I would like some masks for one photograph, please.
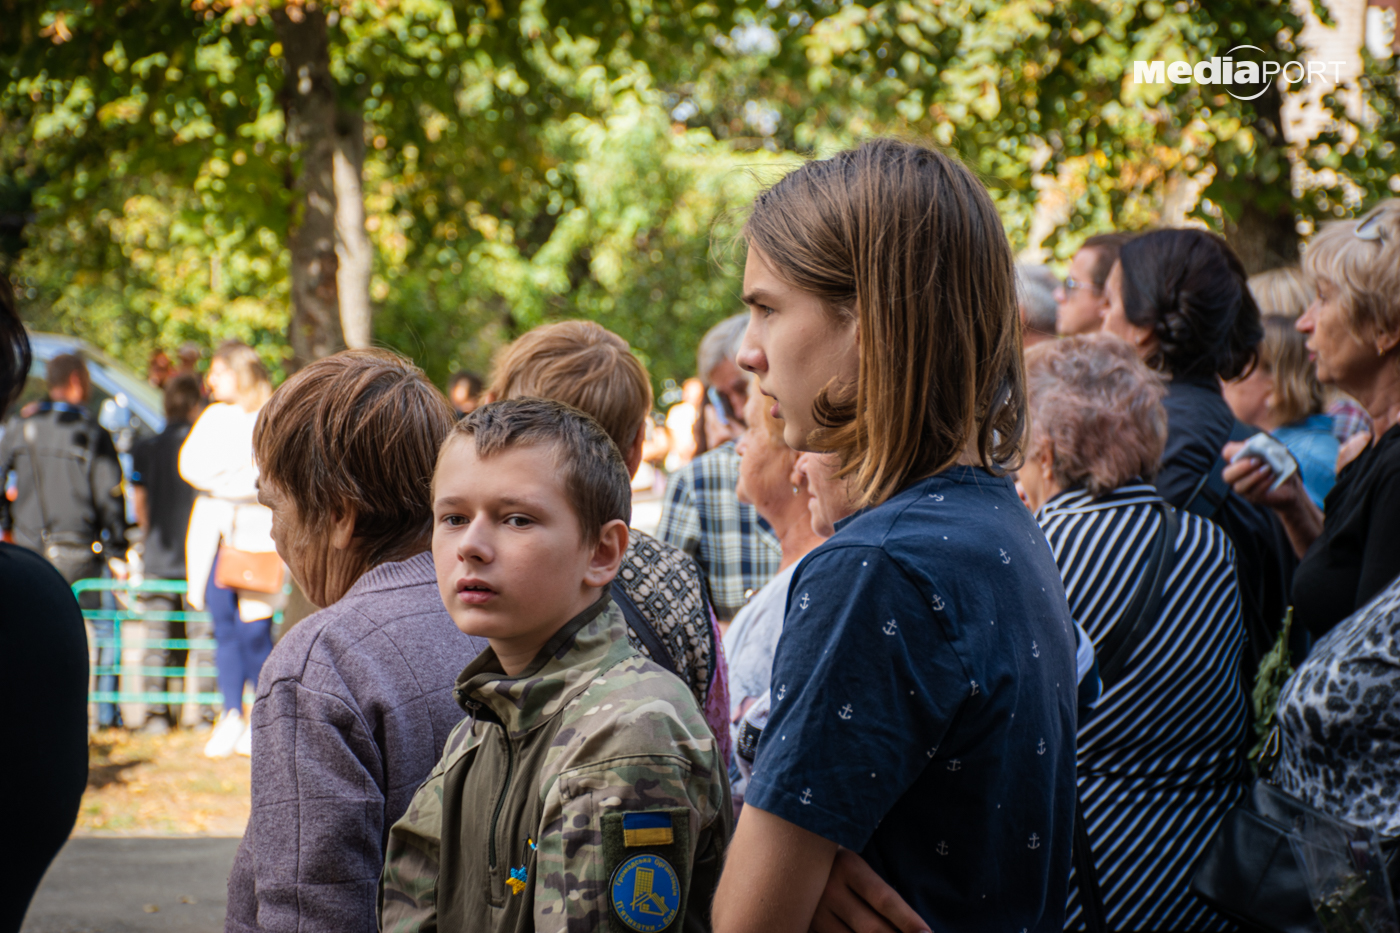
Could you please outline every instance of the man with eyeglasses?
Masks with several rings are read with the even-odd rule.
[[[1126,234],[1110,233],[1089,237],[1077,252],[1071,262],[1065,282],[1053,293],[1057,304],[1056,331],[1061,336],[1071,336],[1099,331],[1108,305],[1104,285],[1113,266],[1117,262],[1122,245],[1130,238]]]

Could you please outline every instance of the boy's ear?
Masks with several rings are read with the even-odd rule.
[[[630,534],[627,524],[619,519],[614,519],[603,526],[598,541],[593,550],[584,580],[586,586],[601,588],[609,585],[618,573],[623,556],[628,547]]]

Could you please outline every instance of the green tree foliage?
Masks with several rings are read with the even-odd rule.
[[[695,341],[707,326],[737,309],[737,273],[724,248],[752,194],[808,154],[824,155],[874,133],[917,135],[956,149],[989,184],[1017,249],[1040,246],[1062,260],[1092,232],[1147,226],[1173,217],[1173,203],[1194,204],[1190,216],[1228,234],[1255,268],[1289,259],[1297,250],[1296,224],[1367,205],[1397,185],[1395,63],[1368,62],[1361,89],[1366,103],[1304,152],[1289,152],[1280,134],[1277,93],[1242,103],[1215,87],[1134,84],[1133,60],[1202,60],[1248,42],[1275,60],[1294,59],[1301,20],[1284,0],[1164,3],[1159,0],[898,0],[867,5],[799,0],[473,3],[454,0],[342,0],[325,9],[337,106],[364,124],[363,202],[374,255],[375,341],[413,355],[438,382],[454,367],[485,368],[498,345],[540,321],[586,315],[625,335],[647,360],[657,382],[691,374]],[[255,342],[275,366],[287,357],[289,234],[302,208],[294,193],[303,154],[286,142],[286,86],[275,19],[284,2],[162,0],[114,5],[93,0],[0,0],[0,240],[35,326],[78,332],[139,366],[151,347],[234,336]],[[1310,167],[1315,190],[1295,190],[1289,160]],[[20,244],[15,216],[28,221]]]

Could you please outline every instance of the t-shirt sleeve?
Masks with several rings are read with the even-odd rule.
[[[863,849],[881,820],[910,787],[933,756],[962,704],[977,690],[947,635],[946,605],[933,593],[923,593],[901,566],[878,547],[848,547],[810,554],[792,584],[772,678],[772,710],[761,740],[745,802],[858,852]]]

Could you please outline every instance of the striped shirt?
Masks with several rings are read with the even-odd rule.
[[[1093,715],[1078,728],[1078,785],[1110,929],[1121,931],[1232,930],[1234,926],[1189,894],[1191,871],[1224,814],[1242,795],[1247,777],[1243,752],[1248,713],[1238,671],[1243,635],[1232,545],[1216,524],[1180,511],[1176,564],[1165,585],[1158,617],[1132,653],[1119,680],[1105,691]],[[1065,492],[1047,502],[1037,515],[1062,574],[1071,612],[1098,646],[1120,624],[1146,566],[1162,518],[1152,504],[1162,501],[1152,486],[1134,482],[1093,500],[1083,489]],[[1085,929],[1076,885],[1072,880],[1066,929]]]
[[[712,605],[720,621],[730,621],[751,595],[767,583],[778,571],[781,561],[781,546],[771,528],[750,505],[740,503],[735,495],[740,459],[731,441],[691,461],[670,477],[656,537],[692,556],[706,576]]]

